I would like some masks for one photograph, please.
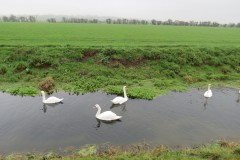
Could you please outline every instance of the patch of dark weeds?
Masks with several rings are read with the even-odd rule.
[[[206,152],[202,152],[201,155],[202,158],[207,158],[211,160],[219,160],[221,157],[222,156],[218,153]]]
[[[86,62],[89,58],[95,57],[95,56],[98,52],[98,50],[91,49],[87,49],[83,51],[82,62]]]
[[[238,148],[234,150],[233,153],[237,155],[240,155],[240,148]]]

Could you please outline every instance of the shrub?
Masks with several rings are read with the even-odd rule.
[[[192,83],[193,81],[193,80],[192,76],[188,75],[187,75],[183,77],[184,81],[186,81],[188,83]]]
[[[170,78],[175,78],[176,76],[175,72],[171,70],[165,70],[161,72],[167,77]]]
[[[31,67],[38,68],[43,68],[56,67],[58,66],[58,62],[52,58],[50,57],[38,56],[40,57],[35,57],[32,59],[31,59],[30,63]]]
[[[99,53],[96,58],[97,60],[97,62],[102,63],[104,65],[108,64],[109,62],[109,56],[104,55],[103,53]]]
[[[203,62],[201,58],[199,57],[199,53],[196,53],[190,52],[187,57],[187,63],[194,66],[199,66],[203,64]]]
[[[79,150],[78,154],[84,157],[87,156],[91,155],[96,154],[97,150],[97,148],[94,144],[93,146],[91,146],[84,148],[80,150]]]
[[[38,91],[36,88],[29,86],[27,87],[23,87],[11,88],[7,90],[6,91],[11,94],[14,95],[19,95],[26,96],[30,95],[34,96],[32,95],[37,95]]]
[[[62,52],[64,53],[64,58],[71,59],[69,60],[76,61],[81,61],[83,57],[82,51],[80,49],[70,48],[66,48],[65,50],[64,48]]]
[[[7,72],[7,67],[4,65],[0,65],[0,74],[3,75]]]
[[[113,55],[117,53],[117,50],[112,48],[113,47],[108,47],[103,49],[102,48],[101,53],[102,53],[107,56],[109,56]]]
[[[31,47],[18,47],[16,48],[15,49],[15,53],[18,54],[26,55],[27,54],[33,54],[37,51],[35,51],[35,48]]]
[[[235,154],[240,155],[240,148],[236,148],[233,152]]]
[[[15,67],[14,71],[17,72],[21,72],[28,68],[28,64],[25,62],[19,62]]]
[[[41,83],[40,81],[39,88],[39,89],[45,91],[49,93],[52,92],[55,86],[55,83],[52,77],[49,77],[45,78]]]
[[[99,89],[103,86],[103,83],[97,79],[90,79],[82,78],[72,84],[74,85],[73,91],[76,92],[86,91],[91,92],[97,91]]]
[[[231,68],[230,67],[225,65],[226,66],[222,66],[221,68],[221,72],[225,74],[230,73],[231,72]]]

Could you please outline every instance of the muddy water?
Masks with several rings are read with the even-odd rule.
[[[131,144],[146,141],[155,144],[164,144],[172,146],[181,145],[196,145],[219,139],[227,139],[240,140],[240,109],[239,96],[236,90],[228,89],[213,89],[213,97],[208,99],[206,104],[203,94],[205,90],[200,90],[194,89],[186,93],[171,93],[167,95],[159,97],[151,101],[131,99],[125,104],[112,106],[110,100],[116,96],[103,93],[94,93],[82,95],[70,95],[67,93],[54,93],[55,97],[64,98],[64,103],[55,105],[42,105],[42,97],[27,97],[13,96],[4,93],[0,93],[0,153],[7,153],[17,151],[46,151],[68,146],[79,146],[87,144],[96,144],[108,142],[112,144]],[[111,110],[117,114],[123,116],[122,120],[111,123],[105,123],[97,121],[95,117],[96,111],[93,107],[97,103],[102,107],[102,111]]]

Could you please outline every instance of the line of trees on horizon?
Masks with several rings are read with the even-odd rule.
[[[98,23],[117,24],[131,24],[150,25],[148,24],[155,25],[165,25],[184,26],[198,26],[217,27],[239,27],[240,29],[240,23],[235,23],[221,24],[217,22],[205,21],[199,21],[201,22],[195,21],[184,21],[168,19],[169,20],[164,21],[153,19],[151,21],[145,20],[131,19],[123,18],[113,19],[109,18],[104,21],[103,21],[96,19],[78,18],[66,17],[62,17],[61,20],[57,20],[57,19],[53,17],[54,18],[48,18],[44,21],[51,23]],[[19,16],[12,15],[8,16],[4,16],[0,17],[0,22],[40,22],[37,18],[36,16]]]
[[[106,23],[109,24],[140,24],[147,25],[145,24],[160,25],[166,25],[183,26],[201,26],[218,27],[240,27],[240,23],[236,23],[221,24],[217,22],[205,21],[199,21],[201,22],[193,21],[186,21],[174,20],[169,19],[166,21],[162,21],[153,19],[150,21],[145,20],[127,19],[115,19],[117,20],[112,19],[108,18],[110,19],[106,19]]]
[[[0,17],[0,23],[1,21],[4,22],[37,22],[37,20],[36,16],[19,16],[12,15],[8,16],[4,16]]]

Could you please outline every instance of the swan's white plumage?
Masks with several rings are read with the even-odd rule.
[[[128,99],[126,92],[126,86],[123,87],[124,97],[119,96],[115,98],[112,100],[110,101],[114,104],[120,104],[125,103]]]
[[[204,97],[208,98],[212,97],[212,92],[210,88],[211,86],[211,84],[208,85],[208,90],[204,93]]]
[[[121,96],[117,97],[110,101],[114,104],[121,104],[127,101],[127,99],[123,97],[119,97]]]
[[[62,99],[52,96],[46,99],[45,97],[45,93],[46,92],[42,91],[41,92],[43,98],[42,102],[43,100],[43,103],[48,104],[58,103],[62,101],[63,99],[62,97]]]
[[[122,116],[118,116],[114,113],[111,111],[106,111],[102,113],[100,113],[101,111],[101,109],[99,105],[97,103],[95,106],[98,110],[96,114],[96,118],[100,120],[109,121],[117,120],[118,119],[122,118]]]

